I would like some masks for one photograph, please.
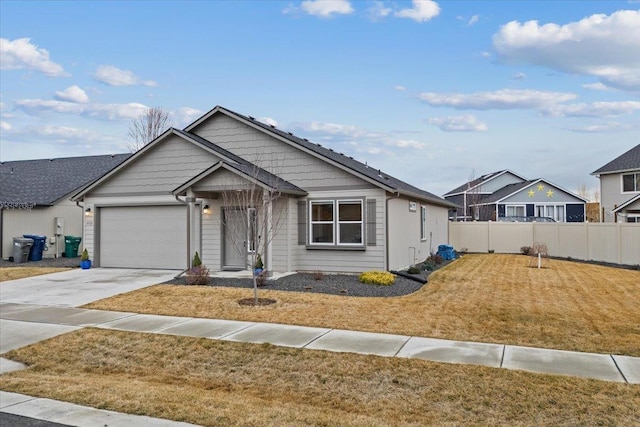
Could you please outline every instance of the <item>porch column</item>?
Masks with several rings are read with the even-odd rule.
[[[271,277],[273,270],[272,245],[273,238],[272,213],[272,202],[270,194],[268,190],[264,188],[263,193],[263,211],[265,215],[264,222],[265,243],[264,247],[265,257],[264,257],[267,268],[267,275]]]
[[[188,212],[187,225],[187,236],[188,258],[188,267],[191,267],[191,263],[196,251],[196,238],[195,234],[196,214],[195,210],[196,208],[195,203],[196,199],[194,194],[192,190],[188,188],[186,195],[186,199]]]

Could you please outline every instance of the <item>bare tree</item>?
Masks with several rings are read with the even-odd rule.
[[[467,188],[465,194],[465,221],[479,219],[479,214],[480,206],[478,206],[481,196],[479,193],[480,188],[478,185],[472,186],[472,184],[478,184],[474,183],[476,176],[475,169],[472,170],[468,178]]]
[[[259,257],[265,261],[264,271],[259,276],[253,273],[254,305],[258,305],[258,281],[262,280],[270,274],[272,267],[269,263],[267,253],[276,235],[287,217],[287,199],[282,194],[279,188],[280,181],[276,176],[269,173],[256,166],[252,166],[245,179],[235,179],[226,185],[230,190],[222,192],[222,201],[225,208],[222,219],[225,232],[225,240],[229,238],[243,244],[234,246],[226,250],[235,250],[253,269]]]
[[[151,107],[131,122],[128,129],[127,138],[127,145],[131,152],[135,152],[139,150],[147,144],[152,141],[173,125],[168,111],[160,107]]]

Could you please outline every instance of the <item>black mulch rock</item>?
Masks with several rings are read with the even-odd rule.
[[[15,267],[39,267],[44,268],[51,267],[57,268],[72,267],[70,268],[78,267],[79,269],[80,261],[80,256],[73,258],[58,257],[60,258],[44,258],[39,261],[29,261],[25,263],[15,263],[4,259],[0,259],[0,268]]]

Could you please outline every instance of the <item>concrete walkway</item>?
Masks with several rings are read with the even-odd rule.
[[[367,354],[390,357],[415,358],[439,362],[467,364],[551,374],[566,375],[600,380],[640,384],[640,358],[616,355],[576,352],[488,343],[465,342],[439,339],[267,323],[138,314],[132,313],[10,303],[0,303],[0,353],[38,341],[44,337],[48,337],[90,326],[104,329],[200,337],[219,340],[252,343],[269,343],[273,345],[318,350]],[[0,373],[17,368],[7,362],[0,361]]]
[[[338,352],[348,352],[390,357],[414,358],[438,362],[479,365],[490,367],[571,376],[640,385],[640,358],[616,355],[585,353],[497,344],[455,341],[449,340],[266,323],[151,315],[84,309],[78,307],[95,300],[141,288],[168,280],[175,275],[174,271],[105,269],[93,269],[89,271],[77,270],[17,280],[0,284],[0,354],[52,337],[86,327],[197,337],[237,342],[266,343],[281,346]],[[3,413],[9,416],[24,416],[64,425],[87,426],[103,425],[116,426],[185,426],[189,424],[112,412],[51,400],[0,391],[0,422]],[[0,358],[0,374],[26,368],[22,364]]]

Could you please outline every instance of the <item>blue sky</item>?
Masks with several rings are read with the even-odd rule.
[[[471,177],[506,168],[532,179],[541,177],[573,191],[583,184],[594,190],[599,183],[589,173],[640,142],[640,1],[363,1],[254,1],[24,2],[0,1],[0,157],[1,161],[127,152],[126,135],[129,122],[148,107],[159,106],[171,112],[174,127],[181,128],[217,105],[255,117],[349,155],[440,196]]]

